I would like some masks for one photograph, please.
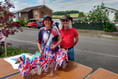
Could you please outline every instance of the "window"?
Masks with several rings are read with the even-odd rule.
[[[21,13],[19,11],[19,17],[21,17]]]
[[[37,16],[38,14],[38,12],[36,11],[34,11],[34,16]]]

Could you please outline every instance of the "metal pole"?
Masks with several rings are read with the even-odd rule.
[[[45,0],[43,0],[43,5],[45,5]]]
[[[4,42],[5,52],[5,57],[7,57],[7,42]]]

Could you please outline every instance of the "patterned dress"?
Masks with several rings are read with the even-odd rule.
[[[38,42],[42,45],[42,49],[44,53],[43,55],[45,55],[47,60],[49,61],[47,62],[49,66],[51,63],[55,64],[56,60],[56,52],[58,51],[59,47],[58,45],[55,49],[51,49],[50,46],[56,44],[58,40],[58,36],[60,36],[60,34],[56,26],[53,26],[51,29],[47,30],[44,29],[44,27],[39,30],[38,37]]]

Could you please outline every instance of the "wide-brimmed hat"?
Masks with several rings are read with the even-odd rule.
[[[64,15],[59,19],[62,20],[66,20],[64,19],[73,20],[71,19],[73,18],[68,15]]]
[[[48,19],[52,20],[52,17],[49,15],[45,15],[43,18],[44,21],[46,18],[50,18]]]

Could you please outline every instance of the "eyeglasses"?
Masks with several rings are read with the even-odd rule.
[[[60,20],[63,22],[66,22],[64,21],[68,22],[70,20],[66,19]]]

